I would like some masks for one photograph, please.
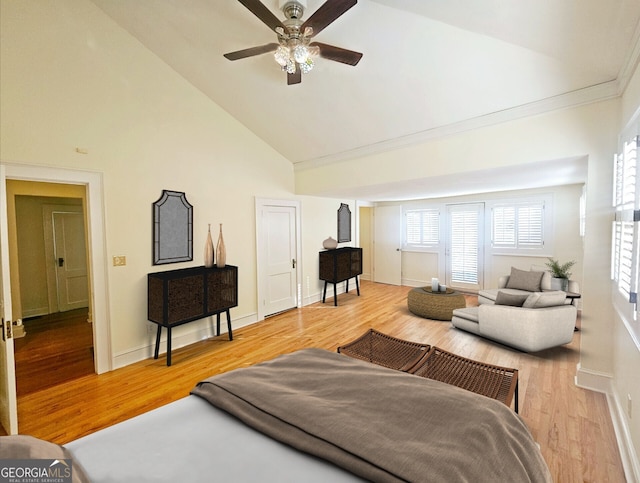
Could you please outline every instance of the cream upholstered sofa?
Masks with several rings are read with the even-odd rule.
[[[478,294],[478,302],[480,305],[487,304],[494,304],[499,291],[512,295],[528,295],[534,292],[557,290],[554,286],[554,282],[550,272],[546,270],[542,267],[532,266],[530,271],[520,270],[512,266],[510,275],[506,275],[499,278],[498,287],[493,289],[480,290]],[[568,292],[579,294],[580,290],[579,284],[573,280],[569,280],[568,287]],[[564,304],[572,304],[572,299],[565,299]]]
[[[527,294],[514,294],[499,290],[493,303],[485,303],[479,306],[453,310],[452,326],[504,344],[526,352],[535,352],[572,342],[577,313],[576,307],[570,304],[565,304],[566,294],[561,291],[535,292]]]

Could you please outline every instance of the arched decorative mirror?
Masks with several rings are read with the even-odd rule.
[[[175,191],[163,190],[161,197],[153,205],[153,265],[173,263],[193,260],[193,206],[187,201],[185,193]]]
[[[351,241],[351,212],[348,205],[349,204],[341,203],[340,207],[337,212],[338,218],[338,227],[337,234],[338,238],[337,240],[339,243]]]

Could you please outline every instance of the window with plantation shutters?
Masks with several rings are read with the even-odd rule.
[[[479,272],[478,268],[479,256],[479,213],[477,209],[463,210],[450,211],[450,245],[449,250],[450,268],[449,283],[460,284],[477,284],[479,279]]]
[[[431,247],[438,246],[440,239],[440,212],[436,209],[419,209],[417,210],[409,210],[405,211],[406,225],[405,231],[406,235],[406,245],[409,247]]]
[[[545,200],[527,200],[526,201],[510,202],[495,204],[491,209],[492,219],[491,243],[494,250],[542,250],[545,246]]]
[[[638,136],[623,144],[622,151],[614,157],[614,196],[615,218],[613,226],[612,277],[621,292],[634,304],[637,300],[638,264],[638,221],[640,221],[640,204],[638,200],[639,194],[636,188],[637,176],[637,164]]]

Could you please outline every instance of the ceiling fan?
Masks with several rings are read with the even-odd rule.
[[[286,19],[281,21],[259,0],[237,0],[242,4],[278,35],[278,43],[271,43],[225,54],[226,58],[233,61],[274,51],[274,58],[287,74],[287,85],[297,84],[301,82],[303,73],[307,73],[312,69],[314,64],[313,57],[317,56],[353,66],[357,65],[363,54],[361,53],[318,42],[311,42],[311,39],[357,3],[357,0],[328,0],[313,13],[304,23],[301,19],[304,12],[303,0],[279,0]]]

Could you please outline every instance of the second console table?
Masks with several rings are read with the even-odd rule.
[[[319,278],[324,281],[323,297],[322,301],[325,302],[327,285],[329,283],[333,283],[334,293],[334,305],[337,306],[337,295],[336,284],[346,280],[346,288],[345,292],[349,292],[349,278],[355,278],[357,294],[360,295],[358,276],[362,274],[362,248],[348,247],[344,247],[320,252],[319,267]]]

